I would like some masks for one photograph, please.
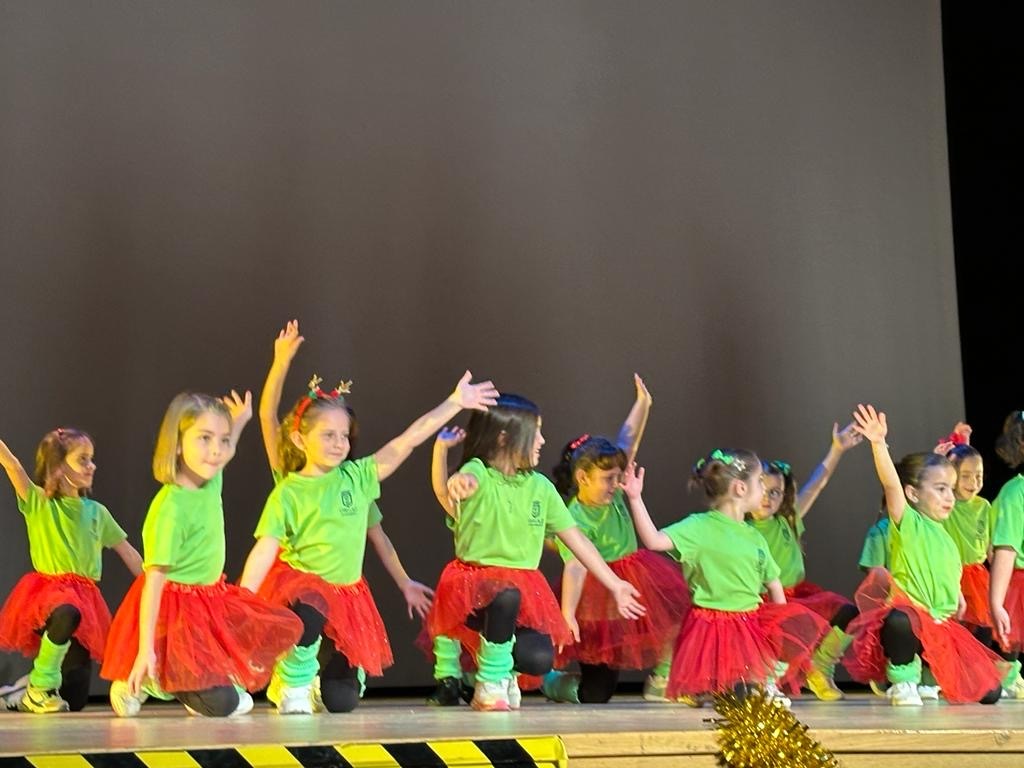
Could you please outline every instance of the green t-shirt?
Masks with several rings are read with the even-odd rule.
[[[889,519],[887,515],[875,523],[867,532],[858,566],[867,569],[878,567],[889,569],[890,563],[889,530]]]
[[[804,523],[797,515],[796,530],[779,514],[763,520],[749,520],[748,524],[761,533],[768,544],[770,552],[780,569],[780,580],[784,588],[793,587],[805,579],[805,567],[803,554],[800,544],[800,540],[805,531]]]
[[[477,491],[461,503],[457,520],[452,521],[457,559],[469,563],[534,570],[538,567],[546,534],[556,534],[575,526],[574,521],[557,491],[547,478],[536,472],[521,472],[509,477],[474,458],[458,471],[475,476],[479,484]]]
[[[956,612],[960,595],[961,561],[956,545],[941,523],[925,516],[907,505],[899,525],[891,523],[889,527],[891,574],[896,584],[918,604],[928,609],[935,619],[947,619]]]
[[[638,543],[631,517],[624,494],[621,490],[617,490],[611,503],[603,506],[591,506],[582,504],[576,497],[568,503],[568,509],[577,526],[586,537],[590,540],[606,562],[612,562],[637,551]],[[574,555],[560,540],[556,538],[558,548],[563,561],[574,559]]]
[[[683,570],[696,605],[717,610],[740,612],[755,610],[762,602],[762,589],[765,584],[779,578],[781,570],[771,555],[767,542],[757,530],[743,522],[737,521],[715,510],[694,514],[661,530],[673,541],[674,549],[668,554],[683,564]]]
[[[996,498],[992,503],[996,519],[992,541],[993,546],[1011,547],[1017,552],[1014,567],[1018,569],[1024,568],[1024,475],[1019,474],[1005,483]]]
[[[986,560],[991,541],[995,518],[991,504],[983,498],[976,496],[969,501],[957,500],[948,518],[943,522],[943,526],[958,548],[962,564],[979,564]]]
[[[217,583],[223,572],[225,557],[225,541],[222,493],[223,472],[220,472],[198,489],[190,489],[172,484],[164,485],[151,503],[143,527],[144,567],[159,566],[167,568],[167,579],[181,584],[206,585]]]
[[[31,484],[25,499],[18,499],[18,508],[25,518],[33,567],[39,573],[53,575],[72,573],[95,580],[100,580],[102,569],[102,551],[104,547],[112,547],[127,539],[126,534],[115,521],[105,506],[89,498],[74,497],[48,498],[41,487]]]
[[[332,584],[353,584],[361,578],[365,548],[367,529],[381,522],[382,516],[374,501],[380,494],[376,460],[371,456],[354,461],[345,461],[338,467],[320,476],[308,477],[293,472],[284,477],[271,492],[255,531],[256,539],[268,536],[279,540],[281,546],[280,559],[295,569],[315,574]]]

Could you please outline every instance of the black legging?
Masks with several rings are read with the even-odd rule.
[[[830,624],[844,632],[851,621],[859,615],[859,611],[853,603],[847,603],[839,608],[831,619]]]
[[[607,703],[615,692],[620,674],[619,670],[603,665],[595,665],[580,663],[580,680],[578,690],[578,696],[580,703]]]
[[[890,662],[895,665],[902,665],[910,663],[915,656],[923,653],[923,648],[918,638],[914,633],[912,624],[907,614],[900,610],[893,608],[886,617],[880,631],[880,639],[883,650]],[[1001,693],[1001,685],[986,694],[979,703],[992,704],[999,700]]]
[[[87,705],[92,673],[92,665],[88,651],[72,636],[81,623],[81,612],[72,604],[60,604],[50,613],[42,630],[54,645],[62,645],[70,641],[71,645],[61,665],[62,682],[59,690],[60,696],[68,703],[70,711],[80,711]]]
[[[323,644],[319,653],[321,697],[325,707],[329,712],[336,713],[351,712],[358,706],[360,687],[358,676],[358,667],[352,666],[345,655],[336,649],[334,645],[328,638]],[[326,623],[326,617],[310,605],[300,602],[295,602],[288,607],[302,620],[303,632],[296,645],[308,647],[321,637]]]
[[[516,641],[513,647],[513,667],[518,672],[539,676],[547,673],[551,669],[554,659],[554,647],[550,636],[533,629],[516,625],[520,607],[521,597],[519,589],[509,588],[498,593],[488,605],[470,614],[465,623],[467,627],[481,633],[486,640],[493,643],[506,643],[515,635]]]

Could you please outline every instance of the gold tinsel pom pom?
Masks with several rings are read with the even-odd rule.
[[[715,709],[720,717],[714,721],[719,731],[718,740],[720,747],[719,764],[731,768],[837,768],[839,764],[834,755],[809,736],[807,727],[794,717],[790,711],[767,700],[762,691],[752,691],[742,699],[732,694],[715,696]]]

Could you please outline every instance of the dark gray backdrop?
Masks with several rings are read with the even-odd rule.
[[[925,449],[963,413],[949,203],[938,2],[367,2],[0,2],[0,325],[5,346],[0,384],[0,434],[27,465],[41,433],[59,424],[81,425],[97,437],[96,492],[139,545],[142,517],[156,488],[148,470],[155,433],[167,401],[181,389],[260,388],[278,327],[298,316],[307,339],[285,393],[292,401],[312,372],[354,379],[365,453],[444,397],[465,367],[538,401],[544,410],[546,469],[567,439],[582,431],[614,433],[632,401],[631,372],[643,373],[656,400],[640,458],[648,470],[647,501],[658,523],[669,523],[701,504],[684,490],[688,464],[714,445],[746,446],[790,461],[804,478],[828,446],[830,426],[860,400],[889,410],[893,451]],[[829,587],[852,593],[863,532],[874,519],[879,493],[866,449],[847,458],[808,521],[808,575]],[[412,574],[431,584],[451,554],[451,542],[428,488],[429,445],[384,486],[385,524]],[[229,577],[238,576],[270,481],[253,423],[226,478]],[[426,685],[431,672],[410,645],[415,631],[393,586],[370,553],[366,570],[390,630],[398,662],[380,685]],[[0,512],[7,521],[0,585],[5,593],[29,565],[27,544],[12,493],[2,491]],[[114,608],[129,583],[123,566],[110,558],[103,590]],[[0,672],[13,675],[24,664],[0,657]]]

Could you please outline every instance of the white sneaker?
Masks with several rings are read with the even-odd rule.
[[[776,705],[790,710],[792,705],[791,699],[783,694],[778,688],[774,681],[768,681],[765,686],[765,696],[767,700]]]
[[[489,682],[477,680],[474,690],[474,696],[470,706],[479,711],[509,711],[511,708],[508,696],[509,678],[494,682]]]
[[[249,692],[245,690],[239,690],[238,693],[239,701],[235,710],[228,716],[238,716],[247,714],[252,711],[254,704],[253,698]]]
[[[321,682],[321,678],[317,674],[311,686],[311,704],[313,713],[326,713],[327,709],[322,699]]]
[[[17,711],[20,703],[25,694],[29,684],[29,675],[24,675],[12,684],[7,686],[0,686],[0,702],[2,702],[2,706],[8,710]]]
[[[644,683],[642,696],[644,700],[651,702],[667,703],[669,700],[665,695],[668,679],[663,676],[652,673],[647,676]]]
[[[520,709],[522,696],[518,683],[518,677],[514,675],[508,679],[507,698],[510,710],[516,710]]]
[[[285,686],[280,689],[277,709],[279,714],[313,714],[312,688],[311,684],[306,686],[289,687]]]
[[[118,680],[111,683],[109,697],[112,708],[118,717],[134,717],[138,715],[141,709],[141,705],[147,700],[148,695],[141,691],[137,696],[131,694],[126,680]]]
[[[918,693],[921,699],[926,700],[939,701],[941,688],[937,685],[918,685]]]
[[[886,693],[891,705],[896,706],[922,706],[923,702],[919,693],[919,689],[917,684],[909,682],[901,682],[892,684]]]

